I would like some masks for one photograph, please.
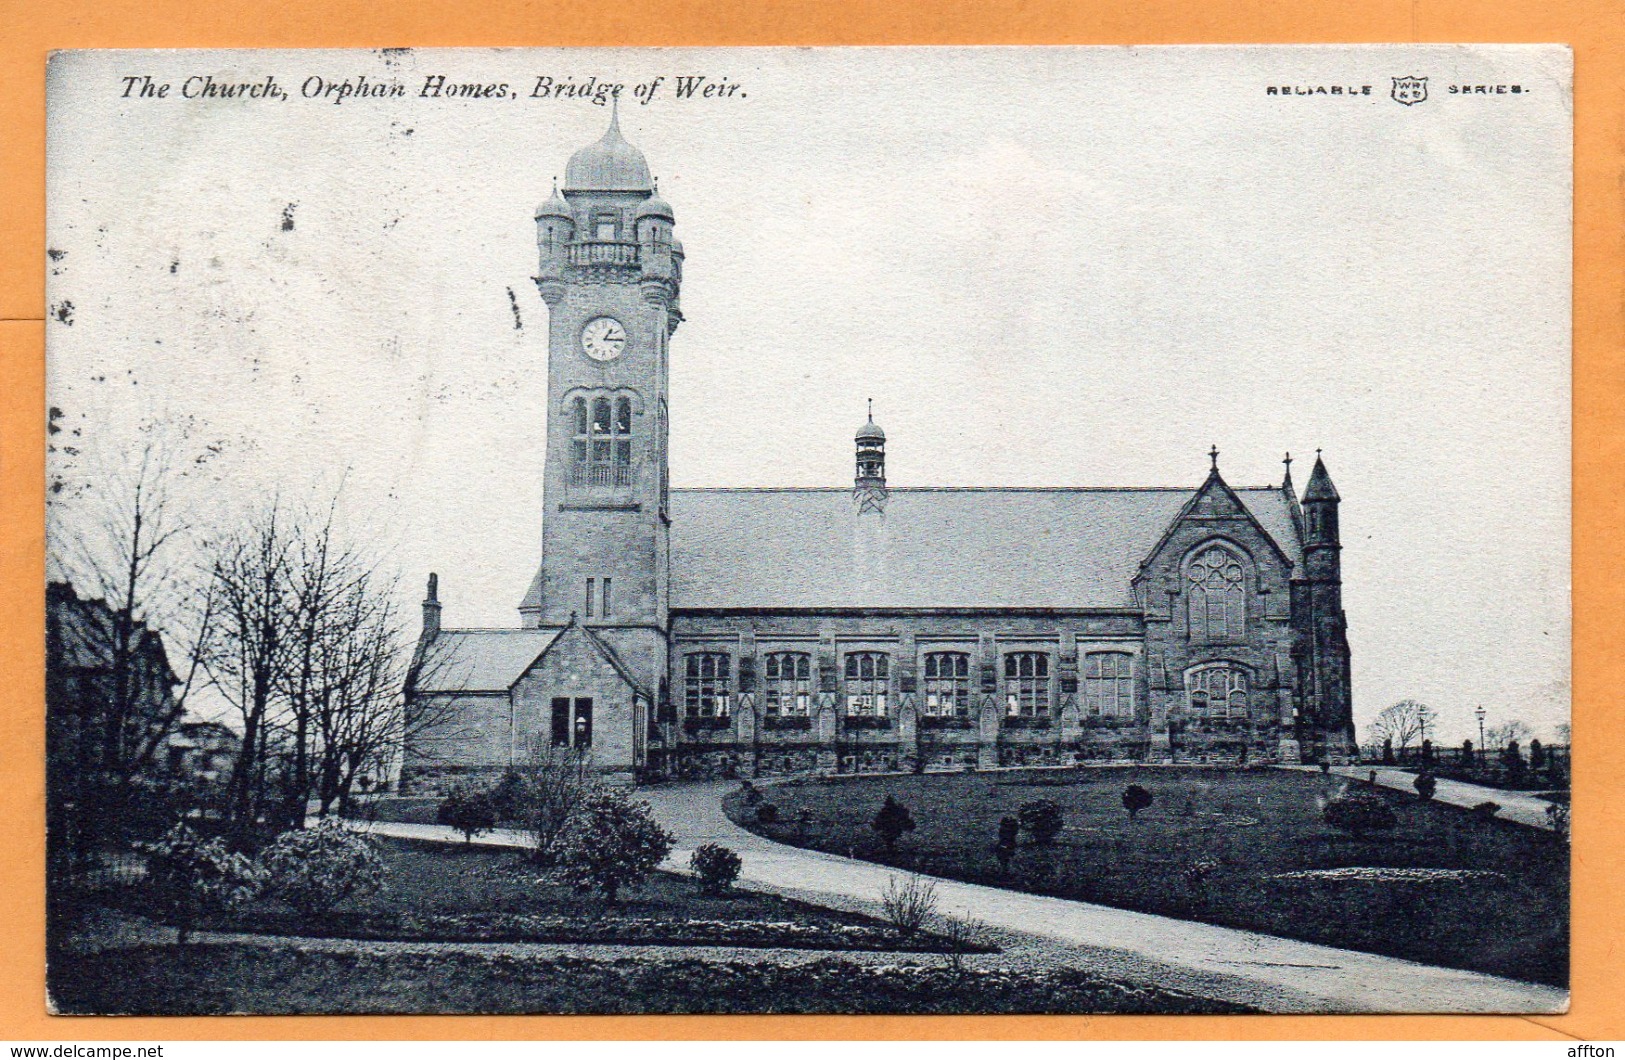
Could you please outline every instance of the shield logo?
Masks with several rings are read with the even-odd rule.
[[[1427,100],[1427,77],[1405,76],[1407,77],[1392,77],[1391,97],[1397,102],[1407,107]]]

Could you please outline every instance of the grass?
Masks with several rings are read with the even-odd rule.
[[[1167,990],[1105,980],[1074,970],[1031,973],[955,971],[944,964],[876,967],[832,958],[795,966],[686,959],[666,961],[529,958],[474,953],[324,952],[291,947],[222,946],[144,946],[92,955],[61,955],[51,960],[51,998],[56,1012],[90,1014],[575,1013],[1226,1013],[1248,1010]]]
[[[761,834],[785,842],[959,880],[1081,900],[1557,985],[1568,983],[1568,846],[1552,834],[1401,793],[1381,791],[1399,818],[1399,828],[1385,835],[1357,839],[1328,828],[1321,819],[1322,801],[1351,782],[1342,778],[1279,770],[1230,770],[1159,767],[812,780],[765,788],[764,797],[777,806],[779,823],[763,825],[735,793],[724,804],[736,821]],[[993,852],[1000,818],[1041,797],[1061,804],[1067,826],[1052,846],[1021,845],[1005,872]],[[1277,879],[1287,873],[1361,866],[1487,870],[1497,875],[1420,882],[1362,878]],[[887,794],[907,805],[917,823],[891,856],[869,824]],[[1156,801],[1132,822],[1119,801],[1129,782],[1151,789]]]

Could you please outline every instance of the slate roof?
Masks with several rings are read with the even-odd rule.
[[[501,630],[456,630],[446,629],[433,640],[417,678],[416,690],[422,692],[506,692],[553,641],[560,631],[535,629]]]
[[[1108,608],[1133,606],[1129,587],[1140,565],[1196,490],[1188,488],[903,489],[890,490],[882,530],[861,536],[850,489],[687,489],[671,491],[671,605],[674,610],[729,608]],[[1301,557],[1287,497],[1278,487],[1235,490],[1250,512],[1296,564]]]

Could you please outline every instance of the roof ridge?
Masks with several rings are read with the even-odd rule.
[[[888,493],[1015,492],[1196,492],[1201,486],[906,486],[889,488]],[[851,493],[851,487],[797,487],[775,486],[751,487],[673,487],[670,492],[675,493]],[[1273,485],[1230,487],[1237,492],[1278,492],[1280,487]]]

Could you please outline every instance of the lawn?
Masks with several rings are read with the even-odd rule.
[[[761,789],[779,819],[766,825],[738,793],[724,801],[730,816],[753,831],[784,842],[971,882],[1064,897],[1564,986],[1568,975],[1568,847],[1557,835],[1396,792],[1381,791],[1400,821],[1393,832],[1357,838],[1330,829],[1321,819],[1323,801],[1351,781],[1295,771],[1153,767],[807,780]],[[994,854],[999,819],[1040,798],[1062,806],[1066,827],[1050,847],[1022,842],[1005,872]],[[917,825],[890,854],[869,824],[888,793],[908,807]],[[1151,790],[1156,801],[1133,821],[1121,805],[1121,793],[1132,782]],[[1323,872],[1361,868],[1458,870],[1427,873]]]
[[[94,955],[62,955],[52,959],[51,995],[55,1011],[68,1014],[379,1013],[1155,1013],[1243,1013],[1244,1008],[1162,989],[1105,980],[1074,970],[1028,973],[981,970],[956,972],[941,960],[929,964],[872,966],[832,958],[797,966],[688,959],[666,961],[520,957],[471,953],[330,953],[287,947],[191,945],[131,948]]]
[[[733,890],[721,896],[704,895],[693,879],[658,871],[611,908],[596,896],[551,880],[520,850],[382,838],[377,843],[386,865],[386,887],[372,895],[344,902],[325,918],[305,917],[270,896],[198,924],[200,929],[311,937],[492,942],[518,941],[772,947],[939,952],[946,941],[924,932],[906,941],[878,920],[766,894]],[[139,887],[118,898],[116,903],[130,912],[151,913]]]

